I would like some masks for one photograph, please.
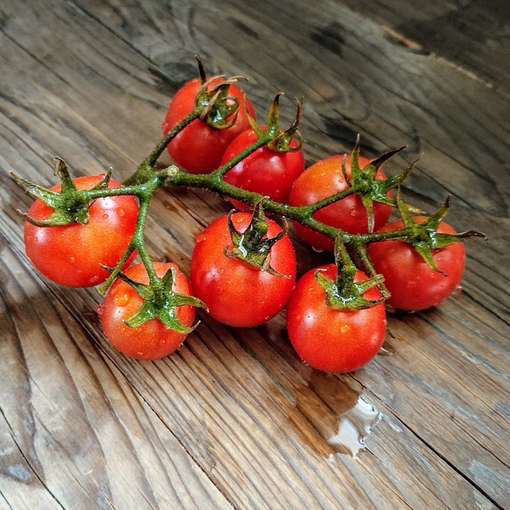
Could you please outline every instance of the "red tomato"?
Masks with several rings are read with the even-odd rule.
[[[217,129],[209,126],[203,121],[199,119],[195,120],[175,137],[168,147],[168,151],[176,163],[188,171],[194,173],[209,173],[220,166],[221,159],[228,145],[236,136],[249,127],[247,113],[255,119],[255,110],[251,102],[243,91],[235,85],[229,85],[229,95],[239,99],[239,111],[235,122],[232,127],[224,129]],[[169,105],[163,127],[164,134],[168,133],[173,127],[193,111],[197,94],[202,84],[198,78],[186,83],[176,94]],[[219,80],[211,82],[210,89],[222,82]]]
[[[115,266],[124,254],[134,234],[139,210],[137,200],[132,196],[117,196],[98,199],[93,202],[89,209],[89,220],[87,224],[74,224],[66,226],[48,227],[38,227],[25,220],[24,231],[25,250],[35,267],[48,278],[61,285],[71,287],[89,287],[98,285],[108,278],[109,273],[101,267],[101,263],[111,268]],[[37,220],[47,219],[54,211],[40,200],[36,200],[27,214]],[[104,175],[79,177],[73,180],[78,189],[91,189],[103,179]],[[112,179],[108,188],[118,188],[122,184]],[[61,185],[57,184],[50,189],[57,192],[61,189]],[[127,264],[135,257],[135,253]]]
[[[465,263],[465,250],[462,242],[456,243],[435,251],[433,257],[437,266],[442,273],[432,270],[410,244],[397,240],[390,240],[368,244],[368,252],[378,272],[384,275],[386,288],[392,293],[387,303],[395,309],[410,311],[422,310],[437,305],[449,296],[459,285],[462,279]],[[387,232],[401,229],[405,227],[401,220],[389,224],[379,230],[379,232]],[[455,230],[449,225],[441,222],[438,229],[439,233],[454,234]],[[413,218],[418,223],[423,223],[427,218],[420,216]]]
[[[304,171],[304,159],[302,150],[291,152],[276,152],[265,146],[259,149],[239,163],[225,175],[225,180],[233,185],[249,191],[253,191],[281,202],[286,202],[293,182]],[[224,153],[221,165],[225,164],[257,142],[258,138],[256,133],[252,129],[248,129],[233,140]],[[248,210],[247,206],[237,201],[232,200],[235,206],[242,210]],[[297,147],[297,142],[293,141],[290,147]]]
[[[294,206],[309,205],[341,191],[345,190],[350,186],[345,181],[341,168],[343,156],[337,155],[320,161],[311,166],[302,173],[293,184],[288,202]],[[343,199],[321,209],[314,214],[314,218],[328,225],[342,229],[347,232],[355,234],[368,233],[368,221],[366,212],[359,195],[351,195]],[[316,232],[295,222],[295,228],[298,236],[319,250],[333,250],[333,241],[322,233]],[[385,225],[391,213],[391,206],[379,203],[374,203],[375,229]],[[351,158],[349,154],[346,159],[347,176],[351,176]],[[386,179],[384,172],[380,167],[375,177],[380,180]],[[370,160],[360,157],[359,164],[361,168],[369,164]]]
[[[167,327],[158,319],[152,319],[135,328],[131,328],[124,322],[136,315],[144,301],[133,287],[118,278],[111,288],[104,302],[99,309],[102,327],[106,337],[115,348],[130,358],[155,360],[166,356],[175,351],[183,342],[187,335],[173,330]],[[190,295],[190,288],[188,280],[175,264],[155,262],[154,267],[158,276],[162,278],[171,267],[176,268],[176,278],[171,289],[180,294]],[[145,267],[141,264],[136,264],[128,269],[125,274],[132,279],[143,284],[147,284],[149,280]],[[191,306],[179,306],[177,310],[177,317],[185,326],[192,327],[195,317],[195,309]]]
[[[355,371],[369,362],[380,349],[384,341],[386,326],[386,316],[384,304],[357,311],[347,311],[337,310],[328,306],[326,293],[315,276],[317,269],[323,269],[325,276],[334,281],[336,276],[336,266],[331,264],[307,271],[299,281],[290,299],[287,312],[288,330],[289,337],[295,349],[302,360],[314,368],[328,372],[348,372]],[[380,293],[375,287],[363,294],[366,299],[375,300],[380,298]],[[363,281],[367,279],[365,274],[358,271],[354,281]]]
[[[228,228],[227,216],[222,216],[209,225],[197,238],[192,258],[191,278],[194,295],[206,303],[213,318],[225,324],[236,327],[252,327],[266,322],[280,311],[285,305],[295,284],[296,266],[295,252],[290,239],[286,236],[275,243],[271,250],[271,266],[279,273],[290,276],[290,278],[279,277],[252,267],[240,260],[228,257],[225,253],[225,248],[233,245]],[[237,231],[243,232],[249,224],[252,217],[251,213],[235,213],[232,218]],[[272,220],[268,220],[268,238],[274,237],[281,231],[281,227]]]

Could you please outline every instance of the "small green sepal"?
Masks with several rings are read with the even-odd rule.
[[[339,237],[335,241],[335,262],[337,269],[337,275],[334,282],[324,275],[322,270],[317,270],[315,274],[316,279],[326,293],[328,305],[334,309],[346,311],[353,311],[365,309],[384,303],[385,297],[375,300],[369,300],[364,298],[364,294],[370,289],[374,287],[380,287],[384,282],[384,276],[377,274],[362,282],[355,282],[354,280],[357,270],[344,244]]]
[[[376,178],[377,171],[383,163],[407,147],[404,146],[388,151],[372,161],[361,169],[359,162],[360,148],[359,150],[360,138],[358,134],[351,156],[351,176],[348,175],[346,167],[346,155],[342,160],[341,169],[345,182],[349,184],[356,194],[360,196],[367,214],[368,228],[368,232],[372,233],[375,227],[374,202],[385,204],[391,206],[396,206],[396,201],[386,196],[390,190],[399,186],[414,168],[416,161],[410,164],[400,175],[382,180]],[[413,213],[418,213],[423,212],[418,209],[412,208]]]
[[[54,172],[61,182],[61,190],[56,192],[30,182],[12,172],[9,174],[16,184],[32,197],[40,200],[53,210],[52,214],[47,218],[43,220],[38,220],[21,211],[16,211],[29,222],[40,227],[47,227],[64,226],[74,224],[84,224],[88,222],[89,215],[88,210],[93,200],[86,197],[86,193],[77,189],[70,175],[66,163],[59,157],[53,159],[55,163]],[[109,183],[111,175],[110,169],[103,179],[94,189],[101,189],[107,187]]]
[[[267,238],[268,227],[268,223],[263,210],[264,198],[255,205],[250,223],[244,232],[239,232],[235,227],[232,216],[237,211],[233,210],[228,213],[228,226],[233,246],[225,247],[225,255],[229,257],[241,260],[250,266],[259,270],[267,272],[275,276],[286,278],[291,277],[278,272],[271,266],[271,250],[275,243],[286,236],[288,232],[288,224],[284,217],[277,220],[282,229],[275,237]]]
[[[94,190],[108,189],[111,180],[112,172],[112,167],[108,168],[104,176],[100,182],[95,186],[91,189]]]
[[[239,101],[236,97],[229,95],[229,86],[241,79],[247,79],[245,76],[238,75],[227,78],[223,75],[213,76],[207,79],[203,65],[199,57],[196,55],[201,84],[195,100],[195,110],[200,113],[199,118],[210,126],[216,129],[227,129],[235,123],[240,109]],[[221,82],[209,89],[212,83],[219,80]]]
[[[438,228],[448,211],[450,204],[450,197],[448,196],[442,206],[423,223],[419,224],[414,221],[409,205],[404,202],[401,198],[400,188],[399,187],[396,200],[401,217],[405,227],[410,230],[410,236],[402,240],[413,246],[430,268],[437,272],[444,274],[438,267],[433,257],[434,250],[439,250],[454,243],[462,242],[463,239],[477,237],[486,238],[485,234],[473,230],[452,234],[439,233]]]
[[[263,128],[257,125],[254,119],[249,116],[248,118],[251,127],[259,139],[265,138],[269,138],[267,145],[268,148],[276,152],[296,152],[302,149],[304,141],[303,137],[299,129],[300,120],[303,107],[303,99],[295,99],[296,103],[296,112],[295,117],[291,125],[284,131],[280,126],[280,116],[279,105],[280,97],[285,93],[280,91],[275,96],[270,106],[267,117],[267,126]]]
[[[191,327],[185,326],[179,319],[177,315],[177,308],[181,306],[190,306],[203,308],[207,310],[206,304],[196,297],[177,293],[173,290],[176,274],[175,268],[170,268],[162,278],[158,280],[156,286],[142,284],[133,280],[121,272],[118,276],[121,280],[133,287],[143,300],[143,304],[137,313],[125,322],[129,327],[135,328],[140,326],[149,320],[158,319],[168,328],[183,334],[189,334],[198,326],[199,322]]]

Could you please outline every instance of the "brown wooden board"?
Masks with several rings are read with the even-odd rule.
[[[404,0],[343,0],[343,4],[348,6],[358,12],[364,17],[380,22],[386,30],[386,38],[397,45],[407,47],[410,51],[429,56],[443,58],[450,64],[473,79],[481,81],[498,93],[508,96],[510,92],[510,66],[508,38],[510,31],[510,3],[505,0],[431,0],[418,4]]]
[[[8,0],[0,5],[0,203],[0,318],[2,325],[0,368],[0,504],[10,508],[504,508],[510,507],[509,297],[508,212],[510,106],[504,96],[441,59],[392,44],[380,22],[339,2],[170,2],[38,1],[25,4]],[[30,202],[7,178],[9,169],[46,185],[54,180],[49,162],[56,153],[68,161],[76,175],[97,173],[111,164],[117,177],[126,177],[158,140],[166,103],[179,86],[194,75],[193,53],[203,54],[210,72],[247,73],[255,80],[246,86],[261,116],[278,88],[307,98],[303,123],[309,161],[350,148],[357,131],[362,133],[363,151],[369,157],[389,147],[409,144],[402,157],[386,167],[393,174],[421,153],[418,169],[405,188],[407,196],[429,211],[449,193],[455,198],[449,220],[460,229],[471,227],[487,232],[489,242],[468,244],[469,259],[463,290],[439,308],[421,314],[391,316],[387,347],[392,352],[351,376],[327,377],[313,372],[299,361],[286,338],[283,315],[254,330],[230,330],[203,316],[203,323],[175,355],[157,362],[132,362],[116,352],[103,340],[95,311],[100,299],[94,290],[61,289],[38,275],[23,252],[21,221],[13,210]],[[216,196],[198,191],[171,190],[158,192],[151,209],[146,236],[153,256],[175,260],[188,273],[194,235],[228,207]],[[338,425],[338,416],[361,395],[384,414],[357,458],[337,453],[327,441]],[[300,244],[301,271],[320,260]]]

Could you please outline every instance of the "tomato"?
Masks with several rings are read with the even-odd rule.
[[[326,293],[314,274],[319,270],[324,270],[323,275],[334,281],[336,276],[336,266],[331,264],[310,270],[301,277],[290,299],[287,312],[287,322],[289,338],[301,359],[314,368],[328,372],[348,372],[355,371],[369,362],[381,348],[385,337],[386,323],[385,307],[382,303],[367,309],[352,311],[334,309],[328,305]],[[380,298],[379,289],[371,288],[364,295],[364,299],[375,300]],[[363,281],[368,278],[359,270],[355,277],[355,281]]]
[[[345,180],[341,168],[343,155],[336,155],[315,163],[301,174],[293,184],[289,198],[289,203],[294,206],[300,206],[314,203],[336,193],[348,189],[349,185]],[[360,234],[368,232],[368,223],[367,214],[359,195],[354,194],[321,209],[314,214],[314,218],[328,225],[339,228],[349,233]],[[323,234],[296,223],[295,228],[298,236],[318,250],[333,250],[333,241]],[[385,225],[391,213],[391,206],[385,204],[374,202],[375,229]],[[349,154],[346,159],[346,172],[349,178],[351,175],[351,158]],[[381,180],[386,179],[384,171],[380,167],[376,175],[376,179]],[[360,157],[359,162],[361,168],[369,164],[370,160]]]
[[[287,235],[275,243],[271,249],[270,256],[271,265],[274,270],[289,277],[277,276],[250,266],[243,261],[227,256],[224,250],[232,245],[227,216],[222,216],[209,225],[197,238],[192,258],[191,278],[194,295],[206,303],[212,317],[222,323],[236,327],[251,327],[259,325],[267,321],[279,312],[285,305],[295,284],[296,260],[294,248]],[[252,217],[251,213],[236,213],[231,216],[236,229],[242,233],[248,226]],[[268,238],[272,238],[281,232],[281,227],[274,221],[268,220]]]
[[[286,202],[293,182],[304,171],[304,159],[302,150],[287,152],[278,152],[265,146],[259,149],[236,165],[225,176],[225,181],[243,189],[256,192],[280,202]],[[252,129],[248,129],[233,140],[226,150],[220,165],[225,164],[257,142],[258,136]],[[246,206],[236,201],[232,201],[240,210],[247,210]],[[297,147],[297,143],[294,139],[289,147]]]
[[[168,150],[175,162],[186,170],[193,173],[209,173],[220,166],[221,159],[229,143],[238,135],[249,127],[247,114],[254,118],[256,114],[253,105],[244,92],[235,85],[229,85],[229,95],[239,99],[239,109],[235,123],[231,127],[224,129],[218,129],[211,127],[199,118],[195,120],[177,135],[169,145]],[[190,81],[180,88],[170,103],[168,108],[163,127],[164,134],[168,133],[172,128],[192,112],[195,106],[196,96],[202,84],[198,78]],[[210,84],[209,89],[219,84],[222,80],[216,80]]]
[[[175,351],[183,342],[187,335],[169,328],[158,319],[152,319],[135,328],[130,327],[124,322],[136,315],[143,303],[143,299],[132,286],[118,278],[109,291],[105,300],[99,309],[102,327],[106,337],[115,348],[130,358],[155,360],[166,356]],[[179,294],[190,295],[190,286],[187,278],[174,263],[155,262],[154,267],[158,276],[163,277],[170,268],[174,268],[176,272],[176,277],[173,283],[172,290]],[[177,317],[181,323],[188,327],[192,327],[195,317],[195,307],[185,305],[177,307]],[[137,264],[128,268],[125,274],[133,280],[146,285],[149,281],[145,267],[141,264]]]
[[[90,207],[88,223],[53,227],[40,227],[26,221],[24,227],[25,250],[35,267],[48,278],[61,285],[71,287],[88,287],[95,286],[105,281],[109,274],[100,264],[113,268],[124,254],[134,234],[139,210],[137,199],[126,195],[96,199]],[[29,216],[37,220],[47,219],[54,210],[37,199],[28,212]],[[104,175],[79,177],[73,180],[78,189],[91,189],[103,179]],[[118,188],[122,184],[110,179],[109,188]],[[51,188],[52,191],[60,191],[62,185],[58,184]],[[134,253],[130,260],[134,258]]]
[[[433,258],[440,272],[432,270],[410,244],[399,240],[389,240],[368,244],[368,251],[377,271],[385,276],[385,285],[392,294],[387,303],[395,309],[410,311],[422,310],[437,305],[449,296],[459,285],[462,279],[465,263],[465,250],[462,241],[434,251]],[[400,220],[382,227],[378,232],[386,232],[404,229],[404,223]],[[445,222],[439,224],[438,233],[454,234],[455,230]],[[420,224],[425,222],[427,218],[419,216],[414,218],[415,222]]]

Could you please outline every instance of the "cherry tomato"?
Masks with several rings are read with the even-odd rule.
[[[183,342],[187,335],[176,331],[169,328],[158,319],[152,319],[135,328],[130,327],[124,322],[137,314],[144,301],[134,288],[118,278],[111,288],[104,302],[100,307],[99,311],[103,330],[107,339],[118,350],[131,358],[156,360],[166,356],[175,351]],[[188,280],[184,274],[175,264],[156,262],[154,267],[158,276],[162,278],[171,267],[175,268],[176,276],[172,290],[180,294],[190,295],[190,288]],[[141,264],[137,264],[127,269],[125,274],[133,280],[146,285],[149,281],[145,267]],[[195,317],[195,309],[191,306],[179,306],[177,310],[177,317],[185,326],[192,327]]]
[[[89,208],[89,223],[52,227],[38,227],[27,221],[24,226],[24,237],[26,253],[38,270],[48,278],[61,285],[71,287],[88,287],[95,286],[105,281],[109,274],[100,264],[113,268],[125,253],[135,231],[139,207],[136,199],[132,196],[115,196],[95,200]],[[29,216],[37,220],[47,219],[54,210],[37,199],[28,212]],[[77,188],[82,190],[92,188],[102,180],[105,175],[80,177],[73,180]],[[109,188],[118,188],[122,184],[110,179]],[[56,184],[51,190],[60,191],[62,185]],[[134,253],[128,264],[135,257]]]
[[[236,165],[225,176],[225,180],[233,185],[249,191],[253,191],[281,202],[286,202],[293,182],[304,171],[304,159],[302,150],[291,152],[277,152],[265,146],[259,149]],[[221,165],[226,163],[247,149],[259,140],[253,129],[248,129],[233,140],[224,153]],[[235,206],[242,210],[248,210],[247,206],[237,201],[232,200]],[[297,143],[294,139],[291,143],[291,147],[297,147]]]
[[[239,110],[235,123],[230,128],[218,129],[208,126],[205,122],[199,119],[195,120],[176,136],[168,147],[168,151],[176,163],[188,171],[194,173],[209,173],[219,167],[225,149],[234,138],[249,127],[247,113],[255,119],[255,110],[251,102],[243,91],[235,85],[229,85],[229,95],[239,99]],[[176,94],[169,105],[163,127],[164,134],[168,133],[173,127],[193,111],[197,94],[202,84],[198,78],[186,83]],[[211,82],[210,89],[222,82],[219,80]]]
[[[252,327],[266,322],[280,311],[285,305],[295,284],[296,266],[295,252],[290,239],[286,236],[275,243],[270,252],[270,259],[273,269],[289,278],[274,275],[250,266],[241,260],[229,257],[224,250],[232,245],[228,224],[227,216],[222,216],[209,225],[197,238],[192,258],[191,278],[194,295],[206,303],[213,318],[225,324],[236,327]],[[252,217],[251,213],[234,213],[232,219],[237,231],[243,232],[248,226]],[[268,220],[268,238],[274,237],[281,231],[281,227],[272,220]]]
[[[385,276],[385,285],[392,294],[387,303],[395,309],[410,311],[422,310],[437,305],[452,294],[459,285],[462,279],[465,263],[465,250],[462,242],[452,244],[433,253],[433,258],[440,272],[432,270],[410,244],[396,239],[369,244],[368,251],[377,271]],[[395,221],[381,228],[378,232],[387,232],[401,229],[405,226],[402,221]],[[449,225],[441,222],[438,229],[438,233],[454,234],[455,230]],[[421,215],[413,219],[417,223],[422,223],[427,219]]]
[[[289,199],[290,204],[296,206],[307,205],[321,200],[338,192],[346,190],[349,186],[345,181],[341,168],[343,155],[336,155],[320,161],[308,168],[297,178],[292,187]],[[360,197],[354,194],[321,209],[314,214],[314,218],[328,225],[339,228],[354,234],[368,233],[368,223],[367,214]],[[295,224],[295,228],[299,237],[313,246],[316,250],[333,250],[333,241],[323,234],[312,230],[299,224]],[[391,206],[379,203],[374,203],[375,229],[385,225],[391,213]],[[351,158],[349,154],[346,159],[346,172],[349,178],[351,174]],[[362,168],[369,164],[370,160],[360,157],[358,162]],[[384,173],[380,167],[375,177],[380,180],[386,179]]]
[[[302,360],[314,368],[328,372],[348,372],[355,371],[369,362],[381,348],[385,337],[386,323],[385,306],[381,304],[366,309],[355,311],[346,311],[334,309],[328,305],[326,293],[317,280],[315,274],[318,269],[324,271],[324,276],[334,281],[336,276],[336,266],[332,264],[309,270],[299,281],[290,299],[287,312],[288,330],[289,337],[295,349]],[[366,299],[375,300],[380,298],[380,293],[375,287],[363,294]],[[368,278],[359,270],[354,281],[363,281]]]

